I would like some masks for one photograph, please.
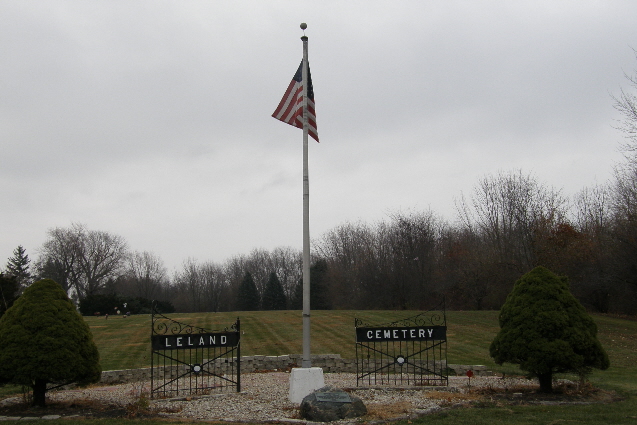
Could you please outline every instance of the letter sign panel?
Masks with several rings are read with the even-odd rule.
[[[428,327],[404,327],[378,328],[360,327],[356,328],[356,342],[411,341],[446,340],[446,326],[430,326]]]
[[[188,334],[172,335],[152,335],[152,350],[159,350],[190,349],[196,348],[215,347],[234,347],[238,345],[240,337],[238,332],[229,332],[227,333]]]

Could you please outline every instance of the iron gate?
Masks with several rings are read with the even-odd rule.
[[[153,306],[151,317],[152,324],[151,341],[151,398],[195,394],[206,394],[215,391],[222,391],[236,388],[237,393],[241,391],[240,374],[240,321],[238,317],[236,322],[222,331],[214,331],[183,323],[163,315]]]
[[[446,323],[446,315],[443,301],[436,310],[421,313],[415,316],[380,325],[371,325],[358,318],[355,319],[356,339],[356,353],[357,385],[448,386]]]

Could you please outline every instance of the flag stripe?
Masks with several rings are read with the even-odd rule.
[[[288,87],[280,103],[275,111],[273,115],[278,119],[282,116],[280,112],[288,109],[288,105],[292,103],[291,100],[296,96],[291,96],[294,90],[297,83],[293,80]]]
[[[295,120],[298,114],[300,113],[302,118],[303,87],[299,83],[295,84],[293,93],[287,98],[287,108],[279,115],[279,119],[285,122],[290,123]]]
[[[272,116],[281,121],[298,128],[303,128],[303,89],[302,72],[303,60],[300,65],[275,111]],[[307,103],[308,109],[308,134],[318,142],[319,141],[316,123],[314,96],[311,77],[308,64],[308,99]]]

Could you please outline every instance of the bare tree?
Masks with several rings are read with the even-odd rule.
[[[105,285],[109,278],[112,279],[117,278],[123,271],[123,266],[128,254],[127,242],[120,236],[103,231],[86,231],[81,235],[83,236],[79,258],[79,263],[83,278],[76,287],[81,298],[90,295],[97,294]]]
[[[289,247],[278,247],[273,250],[270,255],[270,266],[271,272],[275,273],[279,279],[284,291],[287,300],[291,300],[296,285],[302,277],[302,252]]]
[[[591,234],[598,234],[609,228],[611,220],[611,189],[605,185],[597,185],[592,187],[583,189],[575,195],[574,199],[575,215],[575,223],[579,230]]]
[[[229,300],[226,294],[227,288],[226,278],[222,267],[212,262],[205,262],[200,267],[200,275],[202,280],[203,290],[203,294],[205,305],[205,311],[212,311],[214,312],[230,310],[228,302],[223,302]]]
[[[459,214],[466,228],[477,231],[487,241],[494,256],[498,261],[515,269],[517,274],[526,272],[534,267],[534,237],[546,224],[563,220],[566,214],[567,202],[560,192],[542,185],[532,175],[524,175],[521,171],[505,173],[502,172],[495,176],[487,176],[480,180],[475,189],[469,206],[463,201]]]
[[[264,249],[253,249],[246,258],[246,269],[245,271],[250,273],[253,279],[260,297],[264,294],[268,279],[273,267],[270,252]]]
[[[438,289],[434,275],[439,259],[439,250],[441,237],[445,224],[432,211],[417,213],[394,213],[390,216],[392,220],[387,235],[385,243],[391,247],[392,259],[390,278],[391,289],[386,296],[396,296],[393,307],[402,309],[411,308],[425,308],[427,303],[431,300]]]
[[[610,308],[610,296],[615,286],[613,282],[616,278],[616,271],[622,268],[622,264],[615,264],[616,260],[622,256],[616,252],[621,248],[617,243],[617,230],[614,230],[617,217],[613,217],[613,189],[607,185],[602,186],[598,185],[591,188],[583,188],[575,197],[575,221],[577,229],[587,238],[580,243],[580,253],[585,247],[590,250],[588,261],[581,265],[580,279],[571,279],[573,292],[588,308],[593,308],[601,312],[607,312]]]
[[[612,288],[615,293],[620,295],[613,297],[631,307],[620,307],[620,309],[634,314],[637,301],[637,178],[637,72],[633,75],[624,74],[629,84],[629,89],[622,89],[618,97],[613,96],[614,106],[622,116],[618,129],[624,133],[626,142],[619,148],[624,152],[625,162],[615,168],[614,183],[612,187],[611,208],[613,217],[612,230],[613,247],[612,256],[613,283]],[[608,299],[613,296],[609,294]]]
[[[157,298],[168,284],[167,271],[161,258],[150,252],[145,251],[143,252],[135,252],[128,256],[126,263],[126,268],[125,272],[127,289],[126,290],[130,295],[147,299],[152,300]]]
[[[372,292],[368,289],[375,286],[383,280],[379,275],[374,273],[372,265],[380,265],[374,258],[377,246],[377,234],[372,227],[362,222],[356,223],[345,223],[325,233],[315,245],[318,256],[327,259],[330,280],[333,284],[331,293],[334,295],[333,308],[374,308],[376,303],[370,303],[368,296]],[[382,299],[377,292],[377,298]]]
[[[80,224],[74,224],[69,228],[58,228],[50,229],[47,233],[48,237],[39,251],[38,267],[41,277],[49,277],[57,281],[69,292],[73,292],[76,296],[80,298],[99,293],[104,287],[109,279],[115,279],[120,275],[128,252],[127,244],[122,237],[103,231],[92,231]]]
[[[637,94],[634,93],[637,91],[637,73],[634,75],[625,74],[629,87],[633,89],[633,92],[622,88],[619,96],[612,96],[614,101],[613,106],[623,116],[617,128],[624,133],[627,140],[621,147],[627,160],[634,165],[637,165]],[[637,59],[637,50],[635,50],[635,55]]]
[[[611,206],[613,217],[611,231],[613,243],[612,249],[613,271],[613,292],[621,297],[614,296],[609,291],[604,295],[610,302],[610,298],[615,298],[626,303],[637,305],[637,159],[630,159],[623,166],[616,169]],[[630,311],[635,312],[634,306]],[[626,311],[622,306],[621,310]]]
[[[81,251],[82,237],[82,233],[85,231],[83,226],[79,224],[74,224],[69,228],[52,228],[47,231],[47,239],[38,251],[39,257],[36,262],[39,278],[49,278],[54,280],[62,286],[64,290],[69,294],[76,285],[80,278],[79,256]]]
[[[493,300],[493,295],[497,286],[498,267],[489,259],[488,251],[485,247],[485,242],[474,229],[457,226],[446,230],[441,238],[440,245],[441,257],[438,263],[438,274],[443,291],[447,295],[448,306],[458,308],[480,310],[490,308],[499,308],[498,302]]]
[[[472,260],[478,262],[469,267],[472,277],[466,280],[466,285],[472,284],[475,289],[483,288],[475,291],[468,287],[464,289],[482,299],[479,308],[499,308],[510,290],[510,285],[522,274],[535,267],[540,260],[538,241],[545,240],[558,223],[564,223],[568,206],[567,201],[560,192],[539,183],[533,176],[523,174],[520,170],[490,175],[480,179],[469,200],[463,198],[456,204],[465,235],[471,235],[473,249],[479,250],[471,255]]]
[[[228,296],[232,299],[236,299],[238,289],[245,277],[246,273],[250,273],[259,294],[262,298],[271,273],[276,273],[279,278],[288,300],[292,299],[295,288],[302,274],[302,256],[300,251],[287,247],[279,247],[271,251],[260,249],[254,249],[247,255],[237,255],[227,260],[223,265],[223,269],[227,286]]]
[[[223,265],[223,270],[228,288],[229,294],[228,292],[229,297],[225,304],[232,306],[232,300],[236,300],[238,289],[246,273],[249,271],[248,260],[245,255],[237,255],[227,260]]]
[[[174,284],[177,290],[178,295],[174,302],[179,311],[194,312],[205,311],[203,296],[204,287],[199,265],[196,260],[190,258],[184,262],[182,271],[176,271],[174,279]]]

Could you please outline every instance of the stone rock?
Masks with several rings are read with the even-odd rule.
[[[301,403],[300,410],[301,417],[308,420],[318,422],[328,422],[358,417],[367,414],[367,408],[359,397],[346,393],[351,402],[331,401],[319,401],[319,398],[323,398],[321,393],[335,393],[336,399],[344,397],[338,397],[338,395],[344,396],[341,389],[329,386],[325,386],[315,391],[304,397]]]
[[[42,416],[41,419],[46,420],[52,420],[59,419],[62,417],[59,415],[44,415],[46,416]]]

